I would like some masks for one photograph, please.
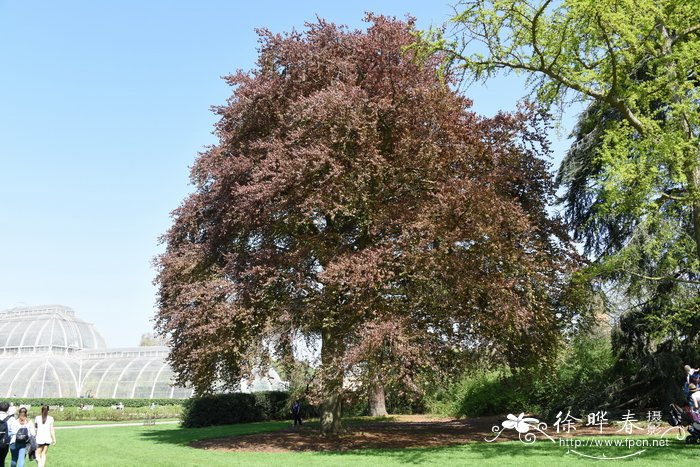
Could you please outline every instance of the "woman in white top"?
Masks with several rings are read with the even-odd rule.
[[[42,405],[41,410],[41,414],[35,418],[37,450],[36,451],[36,459],[38,463],[38,467],[44,467],[46,461],[49,445],[56,443],[56,439],[54,427],[54,418],[48,415],[49,408],[48,405]]]
[[[9,448],[11,455],[11,467],[24,467],[27,452],[27,448],[30,444],[29,438],[36,435],[34,426],[27,417],[27,407],[21,407],[18,413],[20,418],[12,420],[9,426],[9,432],[11,439]]]

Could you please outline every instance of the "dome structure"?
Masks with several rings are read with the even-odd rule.
[[[168,348],[163,346],[149,346],[114,349],[107,348],[104,338],[94,325],[77,317],[71,308],[59,305],[35,307],[19,307],[0,311],[0,397],[22,397],[27,398],[60,397],[141,398],[183,398],[191,396],[193,390],[172,385],[174,372],[167,363]]]
[[[11,355],[42,352],[61,352],[68,353],[86,349],[96,349],[105,348],[105,339],[97,330],[94,325],[86,322],[76,317],[74,311],[70,308],[58,305],[39,307],[22,307],[14,308],[0,312],[0,348],[2,353]]]
[[[0,311],[0,398],[85,397],[124,399],[135,398],[186,398],[192,395],[192,389],[173,385],[174,373],[167,361],[169,349],[164,346],[146,346],[123,348],[107,348],[104,338],[94,325],[77,317],[72,309],[61,305],[35,307],[21,307]],[[251,381],[243,380],[240,387],[243,392],[274,390],[287,390],[287,385],[273,369],[265,376],[255,374]]]

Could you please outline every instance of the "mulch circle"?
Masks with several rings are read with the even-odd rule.
[[[313,451],[342,451],[366,449],[393,449],[427,447],[438,447],[485,441],[494,438],[492,427],[499,426],[505,417],[484,417],[468,419],[438,419],[417,415],[392,417],[392,421],[370,421],[351,424],[343,434],[335,438],[329,438],[321,435],[317,426],[311,427],[304,425],[271,432],[203,440],[192,443],[192,447],[233,452],[290,452]],[[589,427],[579,427],[576,432],[572,432],[570,436],[593,436],[601,434],[597,429]],[[498,440],[502,441],[519,439],[516,430],[504,430]]]

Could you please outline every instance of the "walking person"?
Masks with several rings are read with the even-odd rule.
[[[36,452],[36,459],[38,463],[38,467],[44,467],[46,463],[47,453],[48,449],[51,444],[56,444],[56,439],[54,425],[54,418],[48,414],[49,410],[49,406],[45,404],[41,406],[41,414],[35,418],[36,436],[37,449]]]
[[[302,424],[301,413],[301,406],[300,402],[297,400],[293,403],[292,407],[292,411],[294,419],[294,426],[300,425]]]
[[[27,408],[22,406],[19,410],[19,418],[11,421],[9,432],[11,436],[10,448],[11,460],[11,467],[24,467],[28,447],[30,444],[30,437],[37,435],[33,424],[27,417]]]

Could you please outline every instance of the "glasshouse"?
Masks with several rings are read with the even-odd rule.
[[[14,308],[0,312],[0,397],[85,397],[108,398],[182,398],[191,396],[193,390],[172,385],[173,372],[166,361],[168,350],[166,346],[146,346],[126,348],[107,348],[104,338],[94,325],[75,316],[75,312],[70,308],[58,305]],[[249,384],[241,383],[242,390],[248,391],[285,389],[286,386],[272,370],[265,378],[257,378]]]

